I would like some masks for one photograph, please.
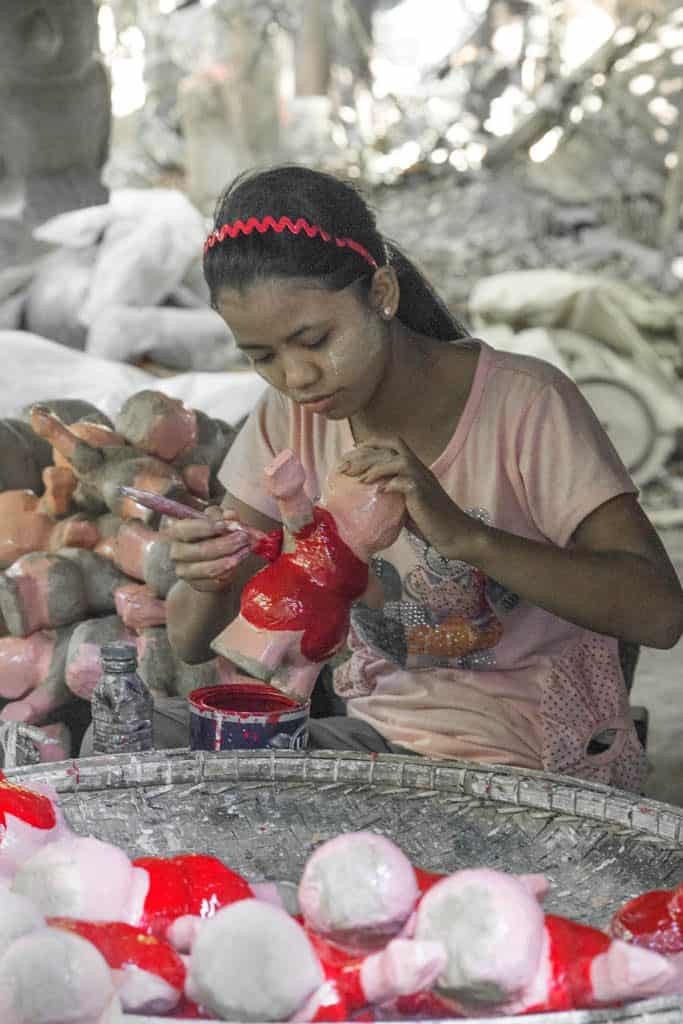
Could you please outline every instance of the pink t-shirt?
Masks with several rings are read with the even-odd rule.
[[[423,755],[488,761],[568,774],[639,790],[648,763],[633,727],[615,639],[581,628],[525,601],[464,562],[446,559],[406,528],[393,545],[374,558],[372,566],[382,585],[385,602],[381,611],[357,602],[352,611],[351,657],[335,671],[335,690],[348,700],[348,713],[368,722],[390,741]],[[479,341],[480,353],[470,395],[452,438],[431,469],[459,507],[504,531],[565,548],[583,519],[605,501],[636,489],[598,420],[574,384],[557,369],[537,359],[498,351]],[[261,470],[279,451],[292,447],[306,468],[308,496],[318,499],[325,476],[354,442],[349,421],[331,421],[309,413],[274,390],[267,389],[228,454],[220,477],[233,495],[274,519],[280,519],[278,508],[263,488]],[[606,751],[590,756],[586,750],[592,737],[606,733],[615,737]]]

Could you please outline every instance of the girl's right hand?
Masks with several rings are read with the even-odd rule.
[[[207,509],[204,517],[182,520],[166,520],[162,533],[172,541],[170,554],[174,563],[177,577],[196,590],[202,592],[219,592],[229,589],[237,567],[250,554],[251,548],[250,530],[241,528],[235,513],[224,507],[212,506]]]

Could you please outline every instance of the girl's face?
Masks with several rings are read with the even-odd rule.
[[[256,371],[279,391],[311,411],[335,420],[347,418],[367,407],[385,375],[389,351],[389,340],[386,326],[352,285],[340,291],[327,291],[309,282],[301,283],[293,279],[275,279],[253,284],[243,293],[226,287],[219,292],[216,308],[232,331],[239,347],[251,360]]]

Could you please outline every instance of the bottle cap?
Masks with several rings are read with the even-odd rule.
[[[137,666],[137,649],[134,643],[126,641],[112,641],[101,646],[101,661],[109,663],[131,663]]]

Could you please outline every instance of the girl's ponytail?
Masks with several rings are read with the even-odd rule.
[[[396,316],[403,324],[419,333],[444,341],[456,340],[470,337],[469,331],[448,309],[443,301],[429,283],[426,278],[394,242],[384,239],[389,263],[395,270],[400,286],[400,301]]]

